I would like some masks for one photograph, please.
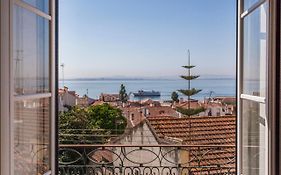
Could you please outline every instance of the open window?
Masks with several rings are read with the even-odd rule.
[[[3,0],[1,2],[1,135],[1,174],[22,175],[38,174],[47,175],[55,172],[55,145],[56,141],[55,134],[55,83],[55,34],[55,0],[15,0],[11,1]]]
[[[275,64],[276,59],[275,52],[277,48],[275,43],[276,25],[276,1],[266,0],[239,0],[238,17],[238,101],[238,174],[270,174],[274,173],[274,167],[276,162],[275,155],[275,148],[274,148],[276,137],[274,133],[275,129],[275,121],[276,117],[275,113],[276,107],[276,91],[275,86],[278,81],[276,82],[275,78],[277,71]]]

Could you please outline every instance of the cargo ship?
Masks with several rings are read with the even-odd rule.
[[[161,95],[159,91],[153,91],[155,90],[150,91],[140,90],[137,92],[132,94],[136,97],[151,97],[160,96]]]

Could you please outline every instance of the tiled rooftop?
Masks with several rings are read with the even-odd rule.
[[[195,117],[187,118],[189,117],[184,118],[152,117],[147,117],[149,123],[156,134],[159,138],[164,139],[164,137],[175,138],[183,140],[183,144],[196,145],[215,145],[219,144],[228,145],[235,145],[236,120],[236,116],[222,116],[218,117]]]
[[[203,104],[197,101],[193,101],[187,102],[189,101],[183,101],[185,102],[181,102],[175,105],[177,107],[188,108],[190,104],[191,109],[192,108],[196,108],[203,107]]]
[[[162,140],[172,141],[183,144],[188,145],[219,145],[216,147],[203,147],[203,149],[199,150],[195,147],[190,150],[189,158],[190,162],[189,166],[197,166],[199,161],[201,166],[207,166],[217,164],[228,167],[235,167],[235,159],[236,155],[235,151],[235,147],[228,147],[221,149],[220,146],[235,145],[236,131],[236,116],[222,116],[218,117],[192,117],[188,118],[156,117],[148,117],[148,122],[153,131],[155,132],[157,137]],[[205,172],[207,174],[220,174],[227,173],[223,171],[230,171],[231,169],[231,173],[235,174],[235,168],[231,168],[227,170],[223,170],[219,168],[215,168],[207,170],[197,169],[196,168],[192,170],[192,174],[200,174]]]

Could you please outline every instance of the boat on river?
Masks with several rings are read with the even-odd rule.
[[[160,92],[158,91],[150,90],[152,91],[140,90],[137,92],[132,94],[136,97],[150,97],[161,96]]]

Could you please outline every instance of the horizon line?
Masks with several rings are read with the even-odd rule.
[[[181,80],[181,78],[179,77],[79,77],[75,78],[63,78],[65,79],[60,78],[59,81],[68,80],[101,80]],[[207,79],[236,79],[236,76],[232,76],[228,75],[226,76],[200,76],[199,80],[200,79],[202,80]]]

